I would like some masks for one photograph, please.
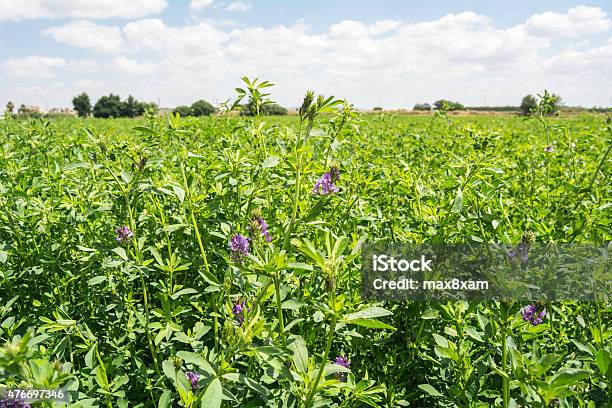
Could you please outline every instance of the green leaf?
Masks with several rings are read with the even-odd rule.
[[[184,351],[180,351],[176,354],[180,358],[187,364],[193,364],[199,368],[204,370],[212,375],[216,375],[215,371],[207,359],[202,356],[192,352]]]
[[[308,372],[308,350],[306,344],[304,340],[301,336],[294,336],[291,343],[286,347],[293,352],[293,360],[296,367],[299,371],[304,372]]]
[[[172,398],[172,394],[170,390],[166,390],[162,395],[159,400],[158,404],[158,408],[170,408],[171,406]]]
[[[173,185],[172,187],[174,192],[178,198],[181,203],[184,201],[185,195],[185,190],[179,186]]]
[[[374,307],[369,307],[354,313],[348,314],[344,316],[344,320],[351,321],[357,319],[367,319],[392,315],[392,313],[386,309],[376,306],[372,306]]]
[[[207,387],[202,397],[201,404],[201,408],[220,408],[222,401],[223,390],[221,382],[218,378],[214,378],[211,382]]]
[[[126,261],[128,260],[126,252],[124,248],[122,247],[117,247],[112,249],[112,251],[116,253],[118,255],[124,260]]]
[[[89,286],[93,286],[101,283],[105,281],[107,277],[103,276],[97,276],[88,280],[88,284]]]
[[[266,400],[270,394],[270,391],[254,380],[249,378],[243,374],[237,373],[229,373],[222,376],[231,381],[239,382],[246,385],[250,388],[256,391]]]
[[[438,397],[443,397],[443,395],[432,386],[428,384],[422,384],[418,385],[419,388],[427,393],[431,396]]]
[[[463,196],[462,192],[461,187],[459,187],[456,194],[452,207],[452,212],[457,213],[461,211],[463,204]]]
[[[280,158],[276,156],[270,156],[266,158],[262,164],[262,167],[265,168],[271,168],[277,166],[280,161]]]
[[[449,343],[447,339],[444,337],[435,333],[433,335],[434,340],[436,343],[438,345],[442,347],[448,348],[449,347]]]
[[[396,328],[378,320],[374,319],[354,319],[349,322],[349,323],[369,328],[379,329],[383,329],[396,330]]]
[[[581,380],[589,377],[589,371],[573,368],[567,368],[559,371],[550,379],[549,383],[552,389],[553,388],[567,387],[576,383]]]
[[[148,134],[153,136],[157,136],[157,132],[154,131],[154,130],[147,127],[141,126],[136,126],[138,127],[134,127],[133,130],[143,133]]]

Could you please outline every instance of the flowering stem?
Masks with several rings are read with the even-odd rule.
[[[506,369],[507,369],[508,357],[507,353],[508,319],[508,310],[506,305],[502,304],[503,311],[502,316],[501,332],[502,336],[501,342],[502,346],[502,365],[501,370],[507,376],[502,376],[502,400],[503,398],[502,408],[508,408],[509,404],[510,396],[509,382]]]
[[[294,198],[292,211],[290,220],[286,230],[285,235],[283,242],[282,250],[286,250],[290,238],[297,213],[297,209],[299,200],[301,181],[301,163],[302,155],[300,152],[301,139],[302,127],[302,123],[300,122],[296,144],[295,149],[295,153],[297,166]],[[306,137],[308,137],[312,126],[312,121],[309,121],[306,132]]]

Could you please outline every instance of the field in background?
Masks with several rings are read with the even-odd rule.
[[[502,114],[470,116],[357,115],[352,111],[329,110],[309,117],[239,117],[115,119],[1,120],[0,130],[0,343],[0,385],[66,388],[75,406],[329,406],[450,407],[527,406],[602,407],[610,404],[612,381],[612,307],[604,292],[598,303],[547,303],[544,322],[533,326],[520,313],[528,303],[471,302],[365,303],[360,300],[360,245],[365,242],[493,242],[518,243],[527,234],[539,242],[577,242],[599,244],[610,242],[610,148],[612,128],[604,115],[583,115],[540,120]],[[328,191],[316,187],[326,173],[331,177]],[[237,245],[236,236],[251,238],[248,247]]]

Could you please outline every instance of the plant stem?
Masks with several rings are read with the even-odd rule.
[[[274,276],[274,282],[276,295],[277,311],[279,323],[279,333],[281,340],[282,346],[285,347],[286,345],[285,333],[284,324],[284,319],[281,306],[280,285],[280,278],[277,272]]]
[[[337,321],[336,317],[335,312],[331,320],[326,342],[324,354],[323,354],[320,368],[310,390],[305,403],[305,408],[310,408],[320,380],[323,374],[324,369],[330,352],[336,325]]]
[[[507,328],[508,320],[508,306],[503,303],[501,305],[503,309],[502,318],[503,316],[502,324],[501,329],[502,327],[502,372],[507,375],[507,361],[508,357],[507,352],[507,340],[508,332]],[[507,377],[502,377],[502,397],[503,401],[502,408],[508,408],[510,398],[509,381]]]

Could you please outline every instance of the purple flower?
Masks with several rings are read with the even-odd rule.
[[[544,318],[546,315],[546,311],[543,307],[540,311],[536,304],[532,304],[523,308],[521,313],[523,320],[529,322],[532,326],[536,326],[542,323]]]
[[[190,381],[192,389],[195,390],[198,388],[198,383],[200,376],[200,374],[196,372],[189,371],[185,373],[188,380]]]
[[[241,326],[244,321],[244,310],[246,306],[246,302],[244,301],[236,301],[236,302],[232,308],[232,312],[234,316]]]
[[[116,228],[115,232],[117,233],[116,240],[119,244],[124,244],[128,242],[133,237],[133,233],[128,226],[123,226]]]
[[[239,234],[235,234],[230,240],[229,249],[231,252],[231,256],[232,260],[238,263],[242,263],[243,259],[249,254],[249,238]]]
[[[351,361],[346,357],[344,356],[337,356],[335,360],[335,364],[339,365],[346,368],[350,368]],[[336,376],[340,382],[346,382],[347,373],[343,372],[338,372],[337,371]]]
[[[552,145],[548,145],[544,148],[544,152],[549,153],[555,152],[554,151],[554,149]]]
[[[30,408],[30,405],[20,398],[11,398],[7,396],[7,397],[0,398],[0,408]]]
[[[516,247],[511,250],[508,254],[509,259],[514,262],[520,262],[525,263],[528,261],[529,257],[530,244],[524,242],[520,242]]]
[[[271,242],[272,240],[268,230],[268,226],[266,222],[262,216],[258,216],[253,219],[253,220],[250,227],[248,228],[252,231],[257,231],[261,233],[261,234],[264,238],[266,242]]]
[[[321,195],[325,195],[335,193],[339,191],[338,187],[334,185],[334,182],[338,182],[340,174],[338,168],[332,168],[330,171],[322,175],[316,182],[313,188],[313,193]]]

